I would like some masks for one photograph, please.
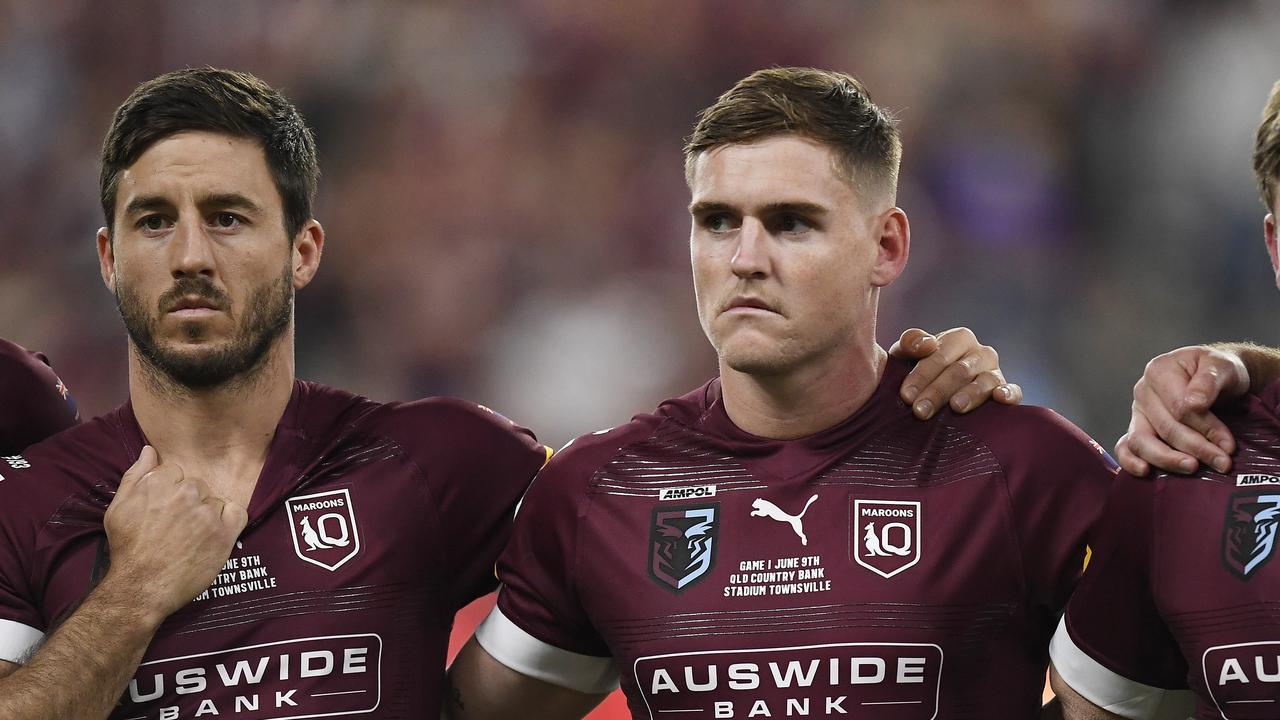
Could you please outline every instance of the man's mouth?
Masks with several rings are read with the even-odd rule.
[[[215,301],[199,296],[183,296],[173,303],[167,313],[185,317],[197,317],[220,312],[220,309]]]
[[[747,313],[766,312],[780,315],[773,305],[757,297],[751,296],[734,296],[724,307],[722,313],[738,312],[739,313]]]

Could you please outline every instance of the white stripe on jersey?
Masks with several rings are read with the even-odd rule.
[[[41,631],[26,625],[12,621],[0,619],[0,660],[21,664],[26,660],[31,650],[43,640],[44,635]]]
[[[1133,720],[1184,720],[1193,716],[1195,711],[1195,697],[1189,690],[1172,690],[1150,686],[1129,679],[1114,672],[1102,665],[1075,644],[1067,629],[1064,618],[1059,624],[1050,644],[1050,654],[1054,667],[1065,682],[1081,696],[1103,709]]]
[[[570,652],[546,643],[530,635],[507,618],[495,607],[475,631],[476,640],[492,657],[513,670],[552,684],[585,693],[596,694],[607,693],[619,687],[619,675],[612,657],[597,657]]]

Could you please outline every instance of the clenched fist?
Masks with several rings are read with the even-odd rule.
[[[146,613],[157,624],[205,590],[227,561],[234,543],[248,521],[245,509],[211,495],[204,483],[197,479],[185,477],[181,468],[171,463],[161,463],[155,449],[146,445],[133,466],[124,474],[115,497],[105,514],[104,523],[111,555],[111,567],[104,581],[125,584],[137,599],[139,610]]]

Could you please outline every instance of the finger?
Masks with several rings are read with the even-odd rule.
[[[1173,437],[1178,435],[1176,431],[1181,424],[1161,405],[1154,406],[1148,414],[1140,410],[1135,400],[1128,434],[1130,448],[1135,454],[1150,464],[1172,472],[1187,473],[1193,472],[1198,465],[1198,459],[1191,454],[1191,448],[1177,444]]]
[[[121,479],[120,486],[136,482],[156,468],[159,464],[158,454],[152,446],[145,445],[133,465],[127,469]]]
[[[175,464],[171,463],[163,463],[143,475],[139,480],[139,484],[147,484],[154,485],[164,483],[175,485],[181,484],[184,480],[184,474],[181,468]]]
[[[919,328],[912,328],[903,332],[899,340],[892,345],[889,351],[890,356],[906,359],[916,359],[925,357],[937,350],[937,341],[934,336]]]
[[[919,403],[920,392],[935,382],[941,373],[967,353],[979,347],[976,340],[966,328],[945,331],[936,338],[937,350],[919,361],[904,380],[901,393],[904,400],[909,403]],[[930,400],[931,407],[935,410],[938,406],[936,397]],[[960,386],[972,380],[971,373]],[[971,338],[971,342],[965,342],[965,333]],[[950,396],[958,386],[945,396]],[[933,412],[927,411],[926,417]]]
[[[247,512],[245,508],[236,503],[223,500],[221,518],[224,524],[228,527],[233,529],[237,535],[242,531],[247,524],[248,520]]]
[[[1003,377],[996,371],[989,371],[979,372],[976,378],[952,395],[949,402],[952,409],[959,413],[964,413],[981,406],[990,398],[996,388],[1003,385]]]
[[[1197,422],[1203,422],[1203,425],[1196,424],[1191,426],[1199,431],[1212,443],[1218,447],[1229,456],[1237,451],[1237,445],[1233,435],[1227,425],[1211,412],[1207,412],[1196,416]]]
[[[1149,447],[1152,440],[1168,446],[1177,451],[1189,455],[1221,472],[1229,468],[1231,462],[1223,450],[1208,439],[1205,434],[1210,428],[1210,423],[1202,418],[1196,418],[1196,428],[1186,423],[1197,416],[1175,417],[1161,402],[1149,402],[1150,408],[1141,411],[1135,410],[1135,414],[1142,414],[1158,438],[1150,438],[1139,447]],[[1135,407],[1139,405],[1137,398],[1152,393],[1149,385],[1141,383],[1135,387]],[[1136,448],[1134,449],[1145,459],[1161,467],[1169,468]],[[1185,472],[1195,470],[1183,464],[1179,469]],[[1135,433],[1140,439],[1146,433]]]
[[[1210,359],[1206,358],[1204,362],[1201,362],[1187,384],[1183,395],[1174,406],[1175,414],[1179,415],[1201,411],[1208,409],[1218,397],[1228,380],[1227,373],[1219,366]]]
[[[922,419],[930,417],[976,378],[975,368],[981,363],[978,353],[974,353],[966,356],[944,368],[935,380],[922,390],[913,406],[916,415]],[[964,402],[969,403],[973,399],[965,397]]]
[[[1219,472],[1227,472],[1230,468],[1230,455],[1235,449],[1235,442],[1228,427],[1212,413],[1206,411],[1189,415],[1182,419],[1182,423],[1204,440],[1207,456],[1195,453],[1204,462]],[[1189,452],[1189,448],[1180,448]]]
[[[935,337],[918,329],[908,329],[902,337],[890,350],[890,354],[895,357],[909,359],[926,358],[936,352],[938,348],[938,343]],[[929,383],[921,380],[918,363],[908,375],[900,387],[900,397],[908,404],[912,403],[919,394],[920,388]]]
[[[996,388],[993,395],[997,402],[1007,405],[1017,405],[1021,403],[1023,398],[1023,391],[1019,384],[1015,383],[1004,383]]]
[[[1154,435],[1130,436],[1129,445],[1134,454],[1149,464],[1167,471],[1182,474],[1189,474],[1194,472],[1199,464],[1195,457],[1178,451],[1167,445]]]
[[[1170,412],[1174,412],[1174,408],[1184,401],[1188,383],[1195,371],[1195,363],[1179,350],[1158,356],[1147,363],[1142,376],[1134,385],[1133,396],[1136,405],[1141,412],[1151,415],[1158,406]]]
[[[1114,447],[1116,460],[1125,471],[1136,477],[1144,477],[1149,471],[1149,465],[1131,450],[1129,437],[1127,433],[1119,439]]]
[[[960,327],[950,329],[938,334],[937,338],[940,351],[946,354],[952,361],[969,354],[982,347],[973,332],[968,327]]]

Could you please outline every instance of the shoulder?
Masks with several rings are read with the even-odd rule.
[[[452,397],[431,397],[408,402],[395,402],[382,405],[366,417],[367,427],[394,438],[408,447],[415,448],[427,446],[438,448],[449,446],[463,450],[482,450],[495,443],[514,442],[524,445],[535,443],[533,433],[504,416],[482,405]]]
[[[624,424],[600,430],[575,438],[553,454],[546,467],[538,474],[530,493],[544,494],[551,493],[567,493],[580,496],[593,479],[600,471],[632,448],[653,438],[661,426],[674,421],[665,415],[661,407],[657,413],[638,415]]]
[[[52,478],[59,476],[73,477],[93,475],[101,475],[104,471],[125,470],[136,458],[128,457],[119,424],[119,410],[73,427],[27,448],[18,456],[24,459],[31,472]]]
[[[48,362],[41,354],[32,352],[13,342],[0,338],[0,369],[6,379],[16,375],[31,377],[43,377],[48,368]]]
[[[76,423],[78,414],[69,392],[43,356],[0,338],[0,451],[13,451],[43,439]]]
[[[375,435],[390,438],[412,453],[418,450],[437,448],[450,443],[461,443],[465,446],[472,446],[503,437],[532,436],[530,432],[501,415],[481,405],[453,397],[431,397],[410,401],[378,402],[351,392],[300,380],[304,398],[298,405],[296,424],[306,433],[317,437],[330,436]]]
[[[989,403],[971,414],[952,418],[953,425],[970,433],[986,445],[1000,460],[1002,464],[1035,466],[1066,462],[1096,465],[1114,475],[1116,465],[1104,448],[1082,430],[1052,409],[1033,405],[1005,406]]]
[[[348,410],[343,432],[347,436],[374,436],[391,441],[429,478],[472,477],[476,476],[507,477],[524,487],[546,460],[549,452],[530,430],[479,404],[451,397],[431,397],[408,402],[376,403],[362,399]]]
[[[40,523],[70,497],[93,492],[95,487],[103,485],[104,498],[109,496],[123,473],[136,458],[129,458],[109,415],[72,428],[28,448],[21,453],[0,458],[0,523]]]

